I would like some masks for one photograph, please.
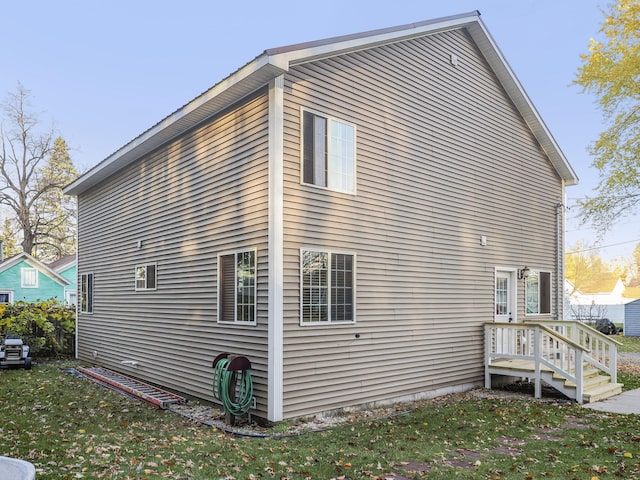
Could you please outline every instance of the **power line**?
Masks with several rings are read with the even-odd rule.
[[[569,254],[575,254],[596,250],[605,249],[611,247],[623,245],[631,243],[635,243],[640,242],[640,238],[635,240],[631,240],[623,242],[616,243],[614,244],[604,245],[596,247],[592,247],[574,251],[566,252],[564,253]]]

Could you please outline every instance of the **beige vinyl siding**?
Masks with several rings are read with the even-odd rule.
[[[494,270],[498,266],[556,271],[556,204],[562,201],[562,182],[490,69],[464,31],[451,31],[294,66],[285,77],[284,320],[284,417],[291,417],[333,408],[412,395],[483,382],[483,322],[494,320]],[[307,247],[356,253],[356,325],[299,326],[300,248]],[[357,195],[338,193],[300,184],[300,108],[306,108],[356,125]],[[524,286],[518,281],[518,318],[524,319]],[[458,67],[449,64],[450,53],[460,58]],[[480,235],[487,235],[488,246],[480,246]]]
[[[112,178],[79,197],[79,274],[94,272],[94,314],[80,314],[78,325],[80,358],[196,397],[211,399],[212,361],[221,352],[247,356],[252,363],[259,410],[266,409],[267,333],[267,275],[268,177],[267,94],[262,91],[134,163]],[[217,257],[220,252],[257,250],[257,326],[217,324]],[[145,263],[157,263],[157,290],[135,292],[134,287],[134,266]],[[120,363],[129,359],[138,363],[135,368]]]

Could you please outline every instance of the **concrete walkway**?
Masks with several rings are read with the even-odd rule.
[[[615,396],[596,402],[584,404],[584,408],[605,412],[624,414],[636,414],[640,415],[640,389],[626,391]]]

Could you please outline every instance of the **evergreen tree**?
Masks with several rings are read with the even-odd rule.
[[[76,229],[76,211],[74,198],[63,194],[62,188],[73,181],[78,175],[70,157],[67,144],[62,137],[57,137],[55,141],[45,166],[38,172],[36,189],[43,193],[34,204],[32,216],[36,234],[34,246],[34,253],[39,258],[51,261],[68,254],[75,253],[76,247],[75,233]]]

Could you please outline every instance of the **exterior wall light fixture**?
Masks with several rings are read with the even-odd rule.
[[[522,269],[518,270],[518,278],[521,279],[527,279],[530,273],[530,271],[529,267],[525,265]]]

